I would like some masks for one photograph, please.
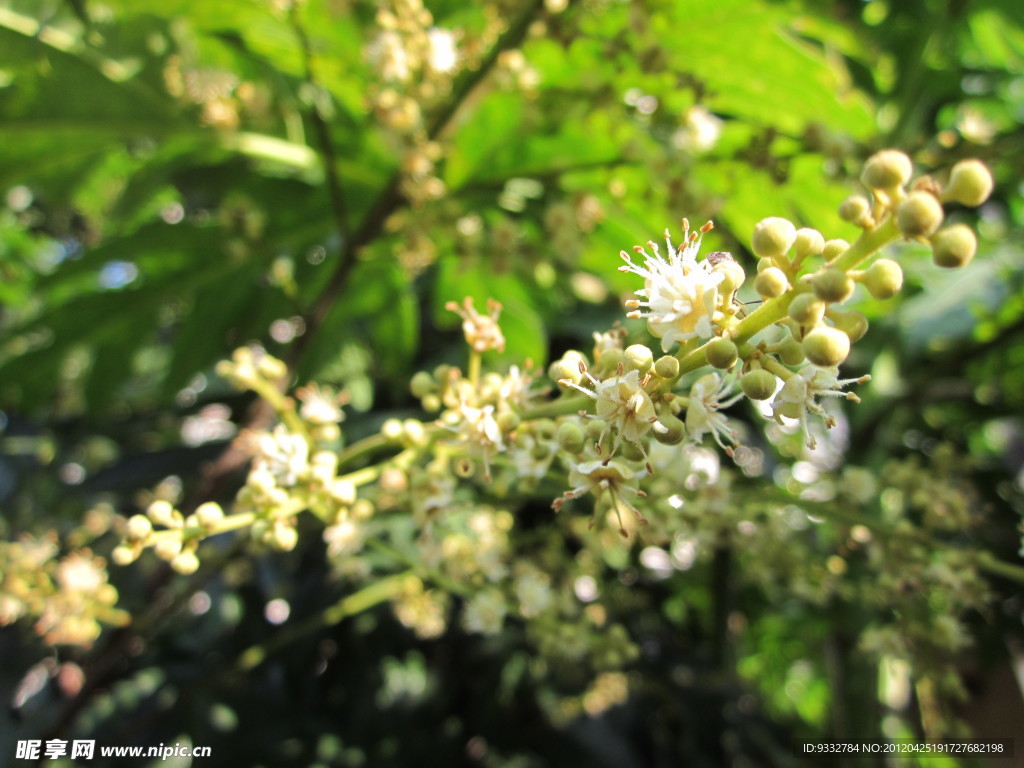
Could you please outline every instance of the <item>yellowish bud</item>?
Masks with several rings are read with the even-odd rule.
[[[670,355],[664,355],[655,362],[654,369],[657,376],[666,379],[672,379],[678,376],[680,367],[678,359]]]
[[[984,163],[975,159],[962,160],[953,166],[948,183],[942,193],[942,200],[955,202],[972,207],[978,207],[990,197],[994,183],[991,173]]]
[[[638,370],[641,375],[646,374],[651,368],[654,362],[653,353],[647,346],[640,344],[636,344],[630,346],[625,349],[623,358],[627,370]]]
[[[854,286],[853,280],[844,271],[834,268],[827,268],[814,275],[811,281],[814,294],[823,301],[830,303],[841,303],[847,300],[853,292]]]
[[[937,266],[945,268],[957,268],[965,266],[973,259],[977,249],[977,237],[971,228],[963,224],[955,224],[938,231],[930,240],[933,250],[933,261]]]
[[[191,549],[180,553],[171,560],[171,567],[178,573],[184,575],[195,573],[199,566],[199,561],[195,553]]]
[[[849,223],[864,227],[873,225],[873,220],[871,216],[871,205],[867,198],[862,195],[855,195],[846,199],[840,206],[838,210],[840,218]]]
[[[825,246],[825,242],[824,238],[820,232],[814,229],[808,228],[802,228],[797,230],[794,246],[794,250],[797,255],[801,257],[811,256],[821,254]]]
[[[754,286],[756,291],[764,298],[775,298],[785,293],[789,286],[785,273],[780,269],[776,267],[769,267],[758,274],[755,280]]]
[[[790,318],[801,325],[806,326],[817,326],[823,318],[826,308],[826,303],[813,294],[805,293],[795,297],[790,304],[788,312]]]
[[[901,290],[903,282],[903,271],[899,264],[891,259],[881,258],[872,264],[863,275],[862,282],[875,299],[889,299]]]
[[[824,259],[826,263],[830,263],[839,257],[848,250],[850,246],[848,242],[839,238],[827,241],[824,246],[822,253]]]
[[[752,240],[753,253],[760,257],[769,257],[783,255],[789,252],[796,240],[796,228],[789,220],[779,217],[769,217],[759,222],[755,227]]]
[[[897,212],[897,224],[902,233],[908,237],[927,237],[934,233],[942,223],[944,215],[941,204],[930,192],[916,191],[911,193],[900,205]]]
[[[666,429],[663,431],[656,429],[651,431],[655,439],[662,444],[671,445],[676,445],[682,441],[685,435],[685,425],[679,418],[670,413],[666,412],[659,417],[659,422]]]
[[[886,149],[875,154],[866,161],[861,176],[861,180],[869,189],[884,190],[891,190],[907,185],[913,173],[913,167],[910,158],[903,152],[891,149]]]
[[[571,421],[566,421],[561,424],[558,429],[556,435],[556,439],[560,448],[565,451],[571,454],[578,454],[583,450],[586,440],[583,430],[578,423]]]
[[[846,334],[835,328],[824,326],[816,329],[807,334],[802,343],[803,350],[807,358],[812,364],[824,367],[837,366],[846,360],[850,350],[850,339]]]
[[[830,310],[827,315],[837,328],[847,335],[851,343],[855,342],[864,336],[868,329],[869,324],[867,318],[862,313],[855,311],[846,311]]]
[[[147,538],[152,531],[152,524],[149,518],[143,515],[137,514],[130,517],[127,522],[127,539],[130,541],[141,541]]]

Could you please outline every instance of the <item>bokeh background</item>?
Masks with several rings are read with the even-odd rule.
[[[2,0],[0,23],[0,530],[7,540],[51,530],[106,555],[117,540],[112,514],[133,514],[158,494],[229,501],[245,470],[213,464],[260,406],[216,377],[212,367],[239,346],[256,343],[294,366],[297,382],[314,380],[348,390],[347,439],[374,433],[386,418],[422,415],[407,388],[413,372],[463,360],[463,342],[448,300],[498,298],[508,348],[492,365],[544,365],[619,320],[636,279],[617,273],[618,252],[689,219],[716,222],[705,250],[728,250],[752,272],[749,235],[759,219],[777,215],[851,241],[858,232],[835,215],[870,153],[899,146],[924,173],[976,156],[992,167],[997,190],[983,208],[951,212],[980,232],[980,254],[966,270],[937,271],[922,246],[897,245],[908,285],[896,300],[854,299],[873,325],[846,365],[850,375],[873,374],[859,407],[846,409],[830,465],[885,515],[886,501],[923,516],[952,494],[972,525],[942,532],[943,541],[1019,562],[1022,499],[1024,371],[1024,6],[1015,0],[764,0],[412,2],[336,0]],[[945,593],[883,579],[869,563],[847,575],[830,559],[835,537],[826,531],[789,550],[710,548],[661,560],[628,543],[604,558],[613,609],[641,653],[612,672],[564,658],[518,625],[485,639],[452,626],[440,638],[418,639],[383,605],[336,624],[317,626],[316,613],[351,590],[352,573],[338,575],[313,524],[293,554],[264,553],[224,536],[216,567],[175,578],[155,558],[109,571],[123,607],[140,619],[128,629],[110,629],[89,648],[44,643],[24,621],[0,628],[1,762],[9,762],[18,738],[91,738],[104,745],[190,742],[213,747],[211,765],[268,766],[740,766],[813,764],[794,755],[798,739],[970,734],[1023,741],[1021,587],[991,574],[984,598],[956,614],[956,637],[935,639]],[[760,476],[739,482],[729,503],[741,509],[819,477],[813,463],[780,454]],[[548,527],[553,485],[506,499],[525,538]],[[244,649],[265,644],[274,651],[254,669],[237,664]]]

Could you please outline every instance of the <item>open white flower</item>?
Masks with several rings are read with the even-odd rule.
[[[300,477],[309,470],[309,449],[308,444],[303,436],[292,433],[281,423],[272,432],[259,435],[257,444],[258,454],[254,463],[254,470],[263,470],[270,474],[279,487],[288,487],[295,485]]]
[[[638,447],[646,459],[646,452],[640,440],[652,429],[661,432],[667,431],[665,427],[659,423],[654,403],[644,387],[649,380],[646,376],[641,379],[638,371],[634,369],[624,373],[621,365],[616,375],[603,380],[596,379],[581,362],[580,370],[593,386],[593,391],[566,379],[560,380],[561,385],[574,388],[596,401],[596,418],[604,420],[610,428],[614,429],[615,435],[610,455],[614,454],[623,438]],[[604,431],[597,440],[599,446],[605,435]]]
[[[632,512],[640,523],[648,522],[635,507],[623,498],[623,493],[628,493],[645,498],[645,493],[636,487],[639,477],[629,466],[619,460],[605,459],[574,463],[570,465],[569,482],[572,488],[553,502],[552,507],[559,512],[565,500],[571,500],[592,492],[595,496],[606,492],[610,496],[613,509],[619,520],[620,532],[624,537],[628,534],[621,521],[620,504]],[[591,528],[595,524],[591,520]]]
[[[491,481],[490,461],[498,453],[504,452],[506,449],[501,430],[494,415],[494,406],[486,405],[481,408],[474,408],[463,402],[456,411],[460,418],[457,427],[447,427],[456,432],[472,453],[478,454],[483,460],[486,480]]]
[[[730,457],[734,453],[732,446],[726,445],[723,439],[734,445],[737,443],[735,430],[730,427],[726,416],[718,411],[729,407],[743,397],[742,392],[722,402],[730,394],[733,384],[732,380],[724,380],[718,373],[710,373],[697,380],[690,392],[685,421],[688,436],[695,443],[700,443],[705,435],[710,433],[716,442]]]
[[[816,440],[809,434],[808,423],[809,414],[813,414],[822,418],[827,429],[835,425],[835,419],[826,412],[818,401],[820,397],[840,397],[855,402],[860,402],[860,398],[852,392],[844,392],[843,388],[852,383],[863,384],[872,378],[867,375],[858,378],[838,379],[838,367],[822,367],[807,365],[795,375],[788,379],[776,395],[772,405],[773,418],[780,422],[782,416],[799,419],[806,445],[812,449],[816,447]]]
[[[718,298],[718,287],[724,278],[724,273],[713,271],[713,265],[706,260],[700,261],[696,258],[704,233],[713,227],[710,221],[696,231],[690,231],[688,220],[682,222],[684,238],[679,250],[672,245],[670,234],[665,231],[668,259],[664,258],[654,242],[648,242],[652,255],[639,245],[633,249],[644,258],[644,263],[638,266],[624,250],[620,253],[626,264],[618,270],[642,276],[645,281],[644,288],[635,293],[644,300],[632,299],[626,302],[628,317],[647,318],[649,333],[662,339],[662,350],[667,353],[673,345],[693,338],[706,339],[713,335],[712,323]]]

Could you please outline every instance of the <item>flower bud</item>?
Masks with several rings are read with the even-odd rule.
[[[175,534],[162,536],[157,541],[153,548],[158,557],[166,561],[171,561],[181,552],[182,546],[181,540]]]
[[[748,372],[740,378],[740,385],[742,390],[747,397],[754,400],[767,400],[775,393],[777,382],[776,376],[767,370],[757,369]]]
[[[666,379],[672,379],[679,375],[679,363],[678,359],[670,355],[664,355],[655,362],[654,369],[657,376]]]
[[[942,223],[944,215],[940,203],[932,194],[920,191],[911,193],[900,205],[897,212],[897,224],[902,233],[908,237],[926,237],[934,233]]]
[[[511,411],[501,411],[496,417],[496,422],[502,433],[508,433],[514,430],[520,425],[521,421],[520,417],[515,413]]]
[[[432,376],[427,371],[420,371],[414,374],[410,382],[410,390],[414,397],[421,399],[425,397],[435,390],[437,386]]]
[[[743,267],[734,259],[730,258],[721,260],[715,264],[712,270],[713,272],[723,274],[724,278],[719,285],[719,292],[737,291],[743,284],[746,276]]]
[[[196,510],[194,515],[198,523],[205,527],[212,527],[217,525],[224,517],[224,513],[220,505],[214,502],[207,502],[200,505]]]
[[[184,551],[175,556],[171,561],[171,567],[178,573],[184,575],[195,573],[199,566],[199,561],[196,555],[192,550]]]
[[[403,431],[401,421],[395,418],[390,418],[385,420],[381,427],[381,433],[387,440],[397,441],[401,439]]]
[[[577,422],[573,421],[566,421],[561,424],[558,429],[556,435],[556,439],[560,449],[571,454],[578,454],[583,450],[586,440],[583,430]]]
[[[755,281],[754,286],[756,291],[764,298],[775,298],[785,293],[789,286],[785,273],[780,269],[776,267],[770,267],[759,273]]]
[[[347,506],[353,504],[356,500],[357,493],[355,485],[349,480],[339,478],[335,478],[331,485],[329,490],[331,497],[341,504]]]
[[[795,253],[800,257],[811,256],[821,254],[825,246],[825,242],[824,238],[820,232],[811,228],[802,228],[797,231],[794,246]]]
[[[288,370],[286,364],[282,361],[269,355],[265,355],[258,361],[257,368],[259,373],[269,380],[276,381],[285,378],[288,374]]]
[[[951,172],[949,180],[942,194],[943,201],[950,201],[973,207],[981,206],[989,197],[993,188],[993,180],[990,170],[980,161],[973,158],[956,163]]]
[[[891,259],[881,258],[876,261],[867,269],[862,278],[862,282],[875,299],[887,299],[892,297],[901,290],[903,282],[903,271],[899,264]]]
[[[123,544],[115,547],[111,553],[111,557],[114,563],[120,566],[125,566],[130,564],[136,560],[141,551],[141,547],[133,547],[129,545]]]
[[[977,249],[977,237],[971,228],[963,224],[955,224],[938,231],[930,240],[933,250],[933,261],[937,266],[945,268],[956,268],[966,266],[973,258]]]
[[[813,294],[805,293],[795,297],[790,304],[788,312],[790,318],[799,324],[805,326],[817,326],[823,318],[826,308],[826,303]]]
[[[823,258],[826,263],[830,263],[847,251],[850,246],[848,242],[842,239],[837,238],[826,242],[822,251]]]
[[[859,226],[870,226],[873,222],[871,215],[871,205],[867,198],[862,195],[853,195],[845,200],[839,207],[838,212],[841,219],[849,223]]]
[[[850,339],[846,334],[835,328],[824,326],[811,331],[803,340],[802,347],[807,358],[812,364],[824,367],[837,366],[847,359],[850,349]]]
[[[141,541],[147,538],[152,531],[152,524],[149,518],[141,514],[137,514],[130,517],[127,522],[127,539],[130,541]]]
[[[847,335],[852,344],[864,336],[868,329],[869,324],[867,319],[862,313],[855,311],[846,311],[830,310],[827,315],[837,328]]]
[[[666,445],[676,445],[680,443],[685,436],[685,423],[673,414],[667,411],[659,416],[659,422],[665,431],[660,430],[656,427],[652,431],[654,438],[659,442]]]
[[[570,350],[560,359],[551,364],[549,371],[549,375],[553,380],[558,381],[565,379],[577,384],[582,380],[583,375],[580,369],[580,364],[585,362],[583,356],[578,352],[574,350]]]
[[[595,418],[593,419],[588,419],[586,423],[586,435],[590,440],[595,441],[599,439],[601,435],[607,431],[608,423],[603,419]]]
[[[794,366],[801,364],[806,359],[801,344],[790,336],[783,345],[778,349],[777,353],[782,362],[787,365]]]
[[[630,441],[623,441],[619,450],[623,459],[630,461],[638,462],[645,460],[645,454],[639,445]]]
[[[769,257],[783,255],[789,252],[795,242],[797,234],[795,226],[789,220],[779,217],[769,217],[759,222],[755,227],[752,240],[753,253],[760,257]]]
[[[903,152],[891,149],[887,149],[879,152],[870,157],[865,164],[861,176],[861,180],[869,189],[890,190],[901,187],[908,183],[913,173],[913,168],[910,158]]]
[[[813,275],[811,281],[813,290],[815,295],[824,302],[833,303],[841,303],[847,300],[853,292],[854,286],[853,280],[842,270],[834,268],[827,268]]]
[[[274,523],[270,536],[270,544],[280,551],[290,551],[294,549],[298,540],[298,534],[296,528],[283,522]]]
[[[707,361],[713,368],[724,370],[731,368],[736,362],[738,358],[738,350],[736,344],[730,340],[725,338],[719,338],[710,342],[705,349]]]
[[[176,524],[175,511],[172,505],[165,500],[156,500],[149,505],[146,514],[154,523],[167,527],[174,527]]]
[[[634,369],[638,370],[641,376],[647,373],[653,365],[654,360],[652,351],[647,346],[640,344],[635,344],[626,348],[624,352],[624,361],[626,369],[630,370]]]

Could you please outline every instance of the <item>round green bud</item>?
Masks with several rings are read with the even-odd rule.
[[[979,206],[987,200],[991,194],[994,183],[991,173],[984,163],[974,158],[957,162],[952,169],[948,183],[943,190],[942,197],[944,201],[956,202],[966,206],[975,207]]]
[[[658,358],[654,365],[654,370],[656,375],[664,379],[672,379],[679,375],[679,360],[671,355],[665,355]]]
[[[845,301],[851,296],[854,289],[854,282],[843,270],[832,268],[827,268],[813,275],[811,281],[813,290],[815,295],[824,302],[833,303],[841,303]]]
[[[827,315],[837,328],[847,335],[851,343],[856,342],[866,334],[869,324],[866,316],[859,312],[855,311],[844,311],[830,310]]]
[[[496,418],[496,422],[500,430],[504,433],[508,433],[516,429],[521,423],[520,417],[515,413],[511,411],[501,411]]]
[[[800,419],[803,414],[803,407],[801,403],[793,402],[787,402],[782,405],[779,411],[782,416],[792,419]]]
[[[724,338],[718,338],[708,344],[705,351],[708,363],[714,368],[724,370],[731,368],[736,362],[738,358],[738,349],[735,343],[728,339]]]
[[[743,284],[746,276],[743,268],[735,259],[729,258],[717,262],[712,269],[713,272],[723,274],[724,278],[719,285],[719,291],[725,292],[738,290]]]
[[[764,271],[764,270],[775,266],[775,262],[772,258],[764,257],[758,260],[756,267],[756,271],[758,274]]]
[[[544,418],[534,421],[534,429],[538,437],[544,440],[548,440],[553,439],[557,431],[557,424],[553,419],[547,418]]]
[[[806,360],[801,344],[791,337],[778,349],[777,353],[782,362],[787,365],[794,366],[801,364]]]
[[[381,428],[381,433],[387,440],[396,441],[400,440],[403,434],[403,429],[401,421],[395,418],[389,418],[382,423]]]
[[[538,461],[543,461],[551,455],[553,451],[553,446],[551,443],[544,441],[539,441],[534,444],[530,452],[532,458]]]
[[[891,259],[881,258],[874,262],[863,275],[862,282],[875,299],[887,299],[892,297],[901,290],[903,283],[903,271],[899,264]]]
[[[827,241],[824,246],[822,252],[822,256],[826,263],[830,263],[839,257],[849,249],[850,245],[847,241],[838,238]]]
[[[622,457],[629,461],[639,462],[645,459],[645,454],[638,444],[634,443],[631,441],[623,441],[619,450],[620,450]]]
[[[938,231],[930,240],[933,250],[933,261],[937,266],[945,268],[956,268],[966,266],[973,258],[977,249],[977,237],[971,228],[963,224],[955,224]]]
[[[184,575],[195,573],[199,566],[199,561],[195,553],[191,551],[183,551],[174,557],[171,561],[171,567],[178,573]]]
[[[607,432],[607,422],[602,419],[587,419],[586,434],[591,441],[595,441],[599,439],[603,433]]]
[[[901,203],[897,211],[897,224],[902,233],[908,237],[927,237],[934,233],[942,223],[944,215],[941,205],[934,195],[923,191],[916,191],[909,194],[905,200]]]
[[[790,304],[788,312],[790,318],[799,324],[805,326],[817,326],[823,318],[826,308],[826,303],[811,293],[804,293],[795,297]]]
[[[803,257],[821,254],[825,246],[825,242],[824,238],[820,232],[811,228],[802,228],[797,230],[796,240],[794,244],[794,250],[798,256]]]
[[[586,440],[584,432],[580,425],[574,421],[566,421],[561,424],[558,429],[556,435],[556,439],[560,449],[571,454],[577,454],[583,451]]]
[[[441,398],[435,394],[429,394],[422,398],[422,407],[429,412],[436,412],[441,410],[443,404]]]
[[[850,349],[850,339],[846,334],[835,328],[824,326],[816,329],[807,334],[802,343],[803,350],[807,358],[812,364],[824,367],[837,366],[847,359]]]
[[[762,369],[756,369],[748,372],[740,378],[740,385],[742,390],[747,397],[754,400],[766,400],[774,395],[777,384],[777,377],[769,371]]]
[[[129,541],[141,541],[147,538],[152,531],[152,524],[149,518],[141,514],[137,514],[130,517],[127,522],[127,527],[126,536]]]
[[[838,212],[841,219],[847,222],[858,226],[862,226],[871,221],[871,205],[867,198],[862,195],[853,195],[845,200],[839,207]]]
[[[624,352],[624,362],[627,370],[637,369],[641,375],[646,374],[651,368],[654,362],[653,353],[647,346],[640,344],[635,344],[626,348]]]
[[[789,220],[779,217],[769,217],[759,222],[755,227],[752,240],[752,247],[754,254],[760,257],[778,256],[788,253],[796,239],[796,228]]]
[[[662,444],[671,445],[676,445],[680,443],[685,436],[685,426],[683,421],[673,414],[667,412],[659,416],[659,421],[664,430],[664,432],[656,427],[651,431],[655,439]]]
[[[776,267],[770,267],[759,273],[755,280],[754,286],[756,291],[764,298],[775,298],[785,293],[789,286],[785,273],[780,269]]]
[[[432,376],[427,371],[420,371],[414,374],[410,382],[410,390],[414,397],[421,399],[433,392],[436,388],[436,384]]]
[[[908,183],[913,173],[913,167],[910,158],[903,152],[891,149],[887,149],[879,152],[870,157],[865,164],[861,176],[861,180],[869,189],[889,190],[901,187]]]
[[[614,372],[620,363],[625,363],[624,356],[624,350],[612,348],[603,350],[595,364],[602,371],[609,373]]]

